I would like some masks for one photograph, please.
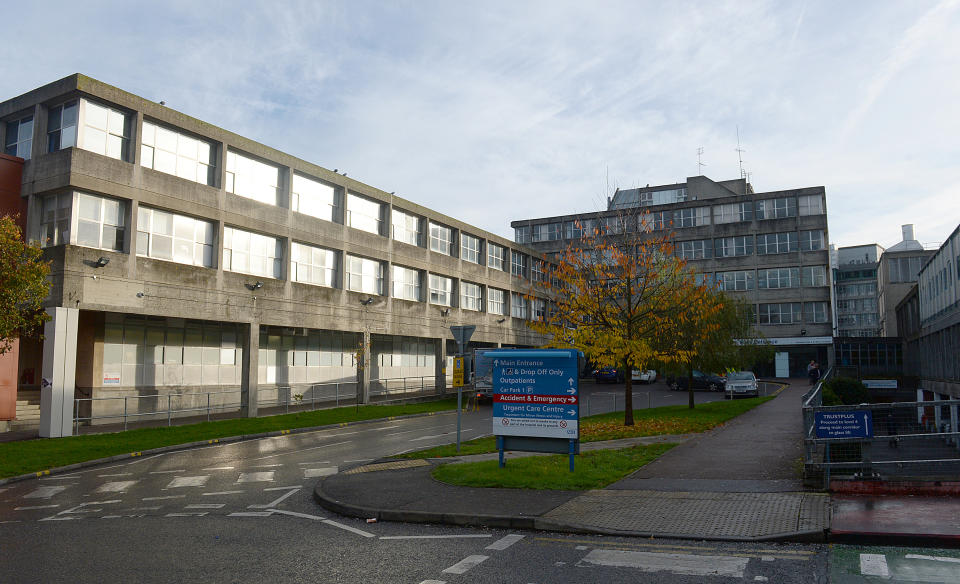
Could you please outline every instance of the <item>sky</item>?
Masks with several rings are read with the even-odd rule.
[[[960,222],[960,0],[737,2],[667,1],[365,1],[54,1],[17,3],[4,8],[7,53],[0,81],[0,101],[78,72],[281,150],[486,230],[512,239],[511,220],[603,210],[614,189],[681,182],[700,173],[718,181],[741,177],[740,162],[757,192],[823,185],[826,189],[831,243],[840,247],[874,242],[889,247],[901,240],[901,224],[914,223],[918,241],[928,246],[942,243]]]

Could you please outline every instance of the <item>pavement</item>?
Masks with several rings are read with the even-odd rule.
[[[322,507],[343,515],[369,519],[629,536],[734,541],[876,541],[893,544],[958,546],[960,536],[960,502],[950,497],[847,495],[832,498],[827,493],[804,490],[799,474],[802,463],[802,419],[799,400],[808,387],[805,380],[792,380],[776,398],[704,434],[653,437],[581,444],[581,451],[663,442],[679,444],[660,458],[601,490],[569,491],[458,487],[434,480],[430,472],[439,464],[497,459],[495,453],[444,459],[385,459],[349,469],[323,479],[315,488],[314,498]],[[513,458],[531,453],[507,453],[507,465]]]

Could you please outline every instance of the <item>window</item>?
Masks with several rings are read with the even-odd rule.
[[[367,232],[377,234],[382,234],[383,212],[383,204],[377,201],[360,196],[353,193],[348,193],[347,198],[346,225]]]
[[[148,122],[144,121],[142,127],[141,152],[141,166],[176,176],[205,185],[214,185],[216,161],[215,150],[210,143],[176,131]]]
[[[419,270],[394,265],[392,282],[393,292],[393,297],[406,300],[417,301],[422,301],[421,290],[421,278]]]
[[[533,282],[546,282],[546,265],[544,261],[540,260],[534,259],[532,263],[531,272],[531,278]]]
[[[654,230],[660,230],[666,228],[675,227],[674,212],[670,211],[654,211],[640,218],[640,223],[639,230],[646,232]]]
[[[725,291],[746,291],[754,289],[754,272],[751,270],[739,271],[718,272],[716,275],[716,281],[720,290]]]
[[[33,116],[28,116],[18,120],[7,122],[6,127],[6,133],[4,153],[13,156],[17,156],[24,159],[30,159],[31,155],[33,132]]]
[[[129,160],[130,122],[130,116],[121,111],[94,103],[84,99],[81,103],[81,118],[83,122],[83,130],[80,138],[79,145],[83,149],[112,158],[120,160]]]
[[[620,234],[625,232],[627,227],[625,218],[618,216],[613,216],[611,217],[606,217],[601,220],[603,234]]]
[[[480,238],[466,234],[461,234],[461,251],[460,256],[462,260],[480,265],[482,259],[481,250],[481,242]]]
[[[78,100],[73,100],[48,109],[48,123],[47,127],[48,137],[48,152],[54,152],[75,146],[77,137],[77,127],[79,104]]]
[[[761,200],[756,202],[756,219],[769,219],[797,217],[797,200],[791,196],[786,198],[782,198]]]
[[[799,323],[801,316],[801,303],[774,303],[772,304],[760,304],[758,313],[759,319],[759,324],[786,324]]]
[[[683,228],[692,227],[710,224],[710,207],[697,207],[691,208],[681,209],[674,211],[673,222],[674,228]]]
[[[805,323],[828,323],[828,317],[827,302],[806,302],[803,305]]]
[[[717,224],[751,221],[753,216],[752,202],[746,202],[717,205],[713,207],[714,222]]]
[[[345,286],[347,290],[379,295],[383,294],[383,264],[378,261],[351,255],[346,255],[346,281]]]
[[[530,243],[531,237],[531,230],[530,226],[524,226],[520,227],[515,227],[515,241],[518,243]]]
[[[799,216],[820,215],[825,214],[823,195],[818,194],[816,195],[802,195],[798,197]]]
[[[337,264],[338,252],[333,250],[295,242],[291,243],[291,267],[290,280],[297,282],[328,287],[337,287]]]
[[[125,227],[126,202],[83,193],[76,193],[77,213],[76,244],[89,247],[122,251]]]
[[[471,283],[465,282],[461,282],[460,286],[461,296],[461,300],[460,305],[462,309],[477,311],[482,311],[483,307],[481,292],[481,286]]]
[[[395,208],[393,208],[391,216],[392,239],[420,247],[422,231],[420,218],[414,215],[406,213]]]
[[[441,225],[430,222],[429,226],[430,240],[430,250],[446,255],[452,255],[453,248],[452,229]]]
[[[808,231],[800,231],[799,241],[800,249],[803,251],[807,251],[824,250],[824,235],[822,230],[810,230]]]
[[[766,255],[793,252],[798,250],[798,244],[797,233],[793,232],[785,233],[763,234],[757,236],[757,255]]]
[[[282,243],[280,239],[230,227],[224,227],[223,260],[223,270],[280,279],[282,274]]]
[[[561,223],[551,223],[547,224],[538,224],[532,226],[532,241],[536,242],[551,241],[555,241],[560,239],[561,231]]]
[[[453,279],[435,274],[430,274],[429,279],[429,283],[430,303],[445,306],[451,306],[452,301]]]
[[[280,171],[279,167],[264,163],[233,151],[228,151],[226,159],[226,191],[237,195],[271,205],[278,205],[280,178]]]
[[[574,221],[569,221],[564,223],[564,237],[567,239],[580,239],[586,236],[592,236],[596,227],[596,219],[581,219]]]
[[[530,300],[532,317],[534,320],[543,321],[546,319],[546,301],[542,299],[535,299]]]
[[[691,241],[684,241],[676,243],[676,252],[678,256],[684,259],[703,259],[711,257],[712,249],[711,240],[695,240]]]
[[[522,294],[514,292],[511,292],[511,316],[516,318],[527,319],[529,318],[529,314],[526,300]]]
[[[333,222],[340,221],[340,198],[335,186],[294,173],[292,178],[290,207],[292,211]]]
[[[800,286],[799,275],[799,268],[775,268],[771,269],[760,269],[757,274],[758,286],[759,289],[769,289],[792,288]]]
[[[745,256],[752,255],[753,251],[753,236],[737,236],[718,239],[714,240],[715,246],[715,257],[719,258]]]
[[[801,285],[805,287],[818,287],[827,285],[826,278],[826,266],[808,266],[801,268]]]
[[[511,275],[519,277],[527,277],[529,262],[529,256],[513,250],[511,250]]]
[[[73,193],[62,193],[58,195],[49,195],[42,198],[41,209],[40,229],[37,239],[42,247],[50,247],[70,243],[70,230]]]
[[[488,247],[488,261],[487,263],[488,267],[503,271],[505,271],[506,251],[504,247],[488,242],[487,249]]]
[[[489,314],[506,315],[505,296],[506,292],[504,290],[492,288],[488,288],[487,291],[488,300],[487,305]]]
[[[136,255],[140,256],[173,261],[179,263],[198,266],[213,267],[214,245],[214,225],[210,222],[149,207],[139,206],[138,211]]]

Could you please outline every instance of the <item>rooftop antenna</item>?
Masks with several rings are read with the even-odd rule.
[[[702,155],[704,151],[704,147],[699,147],[697,150],[698,164],[697,162],[698,168],[698,176],[702,176],[702,168],[707,164],[702,162]]]
[[[746,151],[741,148],[740,144],[739,131],[739,127],[737,124],[736,128],[737,138],[737,146],[736,150],[738,153],[739,164],[740,176],[742,178],[746,178],[743,167],[742,153]]]

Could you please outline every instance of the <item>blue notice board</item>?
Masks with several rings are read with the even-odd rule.
[[[821,411],[815,412],[816,438],[868,438],[873,436],[872,412],[868,410],[855,410],[853,411]]]
[[[577,351],[569,350],[493,350],[485,355],[493,360],[492,384],[493,388],[493,434],[503,436],[518,436],[575,440],[579,438],[579,400]]]

